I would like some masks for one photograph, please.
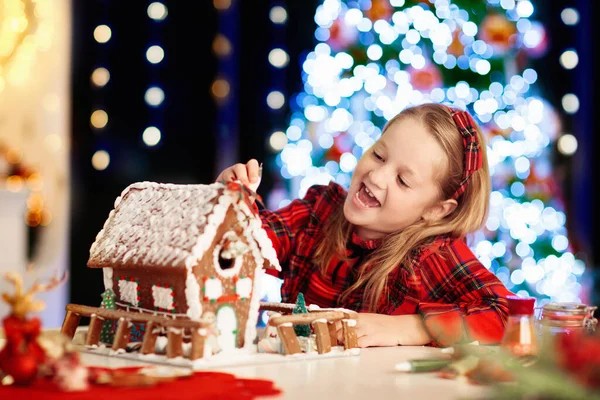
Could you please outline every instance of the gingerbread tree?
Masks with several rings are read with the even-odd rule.
[[[297,297],[296,304],[292,312],[294,314],[304,314],[308,312],[306,307],[304,298],[303,293],[299,293]],[[306,337],[310,336],[311,330],[309,325],[304,324],[302,325],[295,325],[294,328],[296,335]]]
[[[100,341],[104,343],[112,343],[114,339],[114,321],[106,320],[103,324],[100,337]],[[102,300],[100,308],[111,310],[116,310],[115,301],[116,295],[111,289],[107,289],[101,296]]]

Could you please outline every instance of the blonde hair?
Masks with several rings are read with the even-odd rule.
[[[406,269],[412,277],[415,271],[410,263],[411,255],[439,235],[448,235],[454,238],[463,238],[482,227],[486,220],[491,185],[486,153],[486,145],[479,126],[475,127],[484,165],[472,175],[464,193],[457,200],[458,204],[455,210],[445,217],[435,222],[421,220],[398,232],[389,234],[383,240],[380,246],[360,265],[356,282],[340,295],[340,302],[345,301],[352,292],[364,287],[363,303],[368,303],[370,312],[376,312],[379,300],[385,292],[389,274],[399,266]],[[463,175],[465,151],[461,135],[448,108],[439,104],[424,104],[403,110],[386,124],[383,130],[383,135],[393,124],[408,118],[421,122],[440,145],[447,156],[446,165],[441,167],[437,177],[441,200],[450,199],[460,184]],[[329,240],[321,240],[315,253],[315,260],[320,267],[322,275],[325,276],[327,268],[334,255],[345,255],[345,249],[353,227],[344,216],[342,203],[324,226],[323,236]]]

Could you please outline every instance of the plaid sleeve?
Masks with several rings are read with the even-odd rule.
[[[296,199],[286,206],[275,211],[265,210],[267,209],[260,210],[260,216],[262,221],[262,225],[271,240],[279,261],[282,267],[282,273],[286,268],[288,255],[293,245],[294,240],[301,229],[306,227],[316,201],[325,186],[312,186],[303,199]],[[272,270],[268,270],[266,272],[272,274],[278,273],[278,271]],[[281,272],[276,276],[280,277]]]
[[[502,338],[507,318],[508,309],[506,296],[512,294],[496,277],[481,264],[464,242],[455,241],[454,243],[422,260],[421,265],[423,290],[427,292],[423,297],[427,300],[419,303],[418,311],[423,318],[425,326],[434,340],[434,344],[440,346],[448,346],[454,343],[463,343],[477,341],[481,344],[498,344]]]

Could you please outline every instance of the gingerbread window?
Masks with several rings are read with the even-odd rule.
[[[118,282],[120,300],[121,300],[134,306],[138,306],[140,302],[140,298],[139,287],[138,282],[132,278],[121,277]]]
[[[209,278],[205,280],[204,289],[204,297],[205,301],[215,301],[223,295],[223,289],[221,280],[218,278]]]
[[[242,278],[237,280],[236,285],[236,294],[241,298],[250,298],[250,297],[252,290],[252,279],[247,277],[246,278]]]
[[[153,285],[152,288],[153,304],[155,309],[160,309],[170,311],[174,310],[175,306],[173,288],[157,285]]]

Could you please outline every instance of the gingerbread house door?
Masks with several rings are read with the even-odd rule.
[[[216,326],[219,332],[218,340],[221,351],[226,351],[236,349],[238,326],[237,316],[234,308],[228,305],[225,305],[218,309],[216,320]]]

